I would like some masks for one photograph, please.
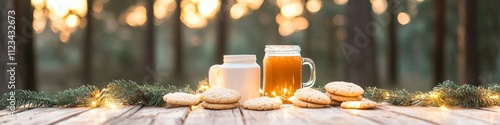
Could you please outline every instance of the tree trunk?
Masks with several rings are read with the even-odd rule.
[[[479,78],[479,67],[478,63],[479,59],[478,57],[479,55],[477,51],[478,46],[477,33],[477,22],[476,18],[477,6],[477,1],[473,0],[459,0],[459,18],[460,20],[458,34],[458,44],[459,48],[458,59],[458,69],[459,83],[465,83],[474,85],[478,86],[480,85]]]
[[[222,0],[221,3],[221,4],[218,17],[218,26],[217,43],[216,56],[215,60],[215,64],[222,64],[223,62],[223,55],[226,54],[227,46],[227,26],[229,21],[228,20],[228,10],[229,10],[228,6],[228,1],[226,0]]]
[[[364,86],[374,86],[377,84],[376,63],[375,57],[376,55],[376,43],[373,38],[374,34],[374,30],[376,23],[373,19],[373,15],[370,1],[366,0],[352,0],[347,3],[347,24],[346,28],[347,34],[347,39],[342,46],[347,63],[346,64],[346,76],[347,81],[353,82],[359,85]]]
[[[444,25],[445,17],[445,1],[443,0],[435,0],[435,10],[436,14],[435,17],[436,19],[434,23],[435,37],[433,55],[434,61],[433,59],[434,79],[434,84],[437,85],[437,84],[442,82],[444,79],[443,74],[444,76],[444,41],[445,23]]]
[[[388,34],[388,40],[389,38],[388,45],[388,65],[389,83],[393,85],[397,85],[398,81],[397,71],[398,67],[397,58],[398,54],[397,45],[397,26],[396,28],[397,22],[397,14],[398,14],[397,10],[396,5],[398,5],[396,0],[388,0],[388,8],[387,10],[389,15]]]
[[[143,82],[147,83],[151,83],[157,81],[157,77],[156,73],[154,60],[155,54],[155,45],[154,47],[155,41],[155,28],[154,19],[155,21],[154,12],[154,0],[147,0],[146,7],[146,12],[147,10],[146,17],[147,15],[146,29],[144,41],[144,63],[142,69],[143,67],[144,75],[144,80]]]
[[[307,57],[312,58],[312,49],[313,47],[312,42],[312,38],[311,40],[313,33],[312,35],[312,31],[311,27],[313,23],[312,24],[311,18],[311,14],[308,10],[304,10],[304,16],[307,20],[309,24],[308,28],[306,30],[305,28],[304,45],[303,49],[305,50],[304,53],[304,57]]]
[[[82,59],[83,67],[82,73],[83,75],[83,80],[84,84],[88,84],[95,85],[92,80],[92,59],[93,53],[92,49],[93,45],[93,36],[92,32],[93,28],[93,1],[95,0],[87,0],[87,13],[86,18],[87,22],[85,34],[85,40],[83,44],[83,53],[82,51],[83,57],[83,61]]]
[[[173,16],[174,20],[174,36],[173,44],[174,54],[173,73],[172,73],[174,78],[178,78],[183,76],[183,49],[182,40],[183,42],[182,35],[183,37],[182,30],[182,25],[183,25],[180,19],[181,8],[180,8],[182,0],[176,0],[176,3],[177,5]]]
[[[15,23],[16,31],[15,29],[16,35],[16,60],[17,64],[16,69],[16,89],[36,90],[35,64],[34,43],[33,33],[34,33],[32,25],[33,19],[33,9],[31,5],[31,0],[17,0],[14,1],[16,24]],[[19,88],[17,87],[19,84]]]

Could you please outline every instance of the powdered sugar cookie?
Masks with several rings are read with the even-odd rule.
[[[226,104],[216,104],[212,103],[202,102],[200,105],[204,108],[209,109],[220,110],[231,109],[236,108],[240,105],[239,104],[238,102]]]
[[[326,105],[331,103],[331,99],[325,94],[317,90],[316,90],[309,88],[301,88],[303,89],[298,89],[294,94],[295,97],[300,100],[303,101],[309,102],[317,104],[321,104]]]
[[[202,100],[208,102],[208,103],[219,104],[226,104],[238,102],[241,97],[239,92],[235,90],[231,89],[223,88],[211,88],[207,90],[201,95]]]
[[[377,107],[377,103],[372,101],[346,101],[348,102],[343,102],[341,105],[342,108],[359,109],[368,109],[375,108]]]
[[[363,94],[364,92],[364,90],[359,86],[353,83],[345,82],[341,81],[337,81],[335,82],[331,82],[326,85],[325,86],[325,90],[330,93],[333,94],[344,96],[358,96]]]
[[[348,97],[350,96],[343,96],[334,94],[327,92],[326,91],[326,95],[329,97],[330,97],[331,100],[340,102],[351,101],[358,101],[362,100],[362,96],[358,95],[360,96]]]
[[[295,106],[306,108],[323,108],[327,106],[328,105],[316,104],[308,102],[302,101],[296,98],[292,99],[291,100],[291,101],[294,105]]]
[[[255,98],[245,101],[243,104],[243,108],[253,110],[272,110],[281,108],[282,103],[281,99],[272,98],[266,97],[257,97],[259,98]]]
[[[181,92],[177,92],[175,93],[170,93],[163,96],[163,100],[168,104],[174,105],[177,106],[186,106],[195,105],[199,103],[199,98],[195,95]]]

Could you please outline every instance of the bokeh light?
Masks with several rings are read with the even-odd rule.
[[[385,0],[370,0],[372,4],[372,8],[373,12],[377,14],[381,14],[385,12],[387,8],[387,1]]]
[[[234,5],[233,5],[230,10],[230,14],[232,19],[238,19],[245,15],[248,11],[246,7],[243,5],[239,3]]]
[[[405,25],[409,23],[411,19],[409,15],[408,14],[404,12],[400,12],[397,17],[398,21],[401,25]]]
[[[51,25],[50,26],[51,30],[55,33],[59,33],[60,39],[63,42],[67,42],[70,37],[72,32],[81,25],[87,13],[87,0],[31,0],[31,3],[34,9],[33,14],[33,21],[32,25],[35,32],[39,33],[43,32],[47,24],[48,24],[47,19],[49,19]]]
[[[221,4],[220,0],[182,0],[181,5],[181,20],[187,27],[192,28],[203,28],[207,26],[209,20],[215,17],[219,9]]]
[[[309,28],[309,23],[306,18],[303,17],[302,14],[304,10],[304,5],[302,1],[300,0],[276,0],[277,4],[280,9],[280,14],[276,15],[275,19],[279,26],[278,31],[280,35],[285,36],[291,35],[294,32],[303,30],[307,29],[308,26]],[[318,5],[311,4],[310,6],[316,7],[314,6],[320,6],[317,8],[313,8],[312,10],[308,9],[308,11],[312,12],[314,11],[315,12],[319,11],[320,7],[321,7],[321,3]],[[313,9],[318,9],[316,10]]]
[[[314,13],[318,12],[321,8],[322,6],[322,2],[319,0],[308,0],[306,4],[306,8],[309,12]]]
[[[347,3],[349,1],[347,0],[333,0],[335,4],[339,5],[343,5]]]

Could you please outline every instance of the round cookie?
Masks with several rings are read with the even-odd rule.
[[[163,100],[168,104],[174,105],[177,106],[186,106],[195,105],[199,103],[199,98],[195,95],[181,92],[177,92],[175,93],[170,93],[163,96]]]
[[[362,100],[362,96],[361,95],[357,96],[349,97],[350,96],[345,96],[337,95],[327,92],[326,91],[326,95],[333,101],[343,102],[348,101],[358,101]]]
[[[209,109],[219,110],[230,109],[236,108],[240,105],[239,104],[238,102],[226,104],[216,104],[204,102],[203,101],[200,105],[204,108]]]
[[[293,104],[294,105],[299,107],[308,108],[323,108],[327,106],[327,105],[316,104],[308,102],[302,101],[298,99],[294,98],[295,99],[291,99],[291,101]]]
[[[272,110],[281,108],[282,103],[281,99],[278,99],[266,97],[257,97],[259,98],[255,98],[245,101],[243,104],[243,108],[253,110]]]
[[[357,109],[368,109],[375,108],[377,107],[377,103],[372,101],[346,101],[348,102],[343,102],[341,105],[342,108]]]
[[[330,93],[338,95],[347,96],[358,96],[363,94],[364,92],[364,90],[359,86],[353,83],[345,82],[341,81],[337,81],[335,82],[331,82],[326,85],[325,86],[325,90]]]
[[[342,102],[337,101],[333,101],[333,99],[330,104],[330,105],[335,106],[340,106]]]
[[[239,92],[235,90],[231,89],[223,88],[211,88],[207,90],[201,95],[202,100],[208,102],[208,103],[223,104],[228,104],[238,102],[241,97]]]
[[[300,100],[303,101],[309,102],[317,104],[322,104],[326,105],[331,103],[331,99],[328,96],[321,92],[320,91],[309,88],[304,88],[302,89],[298,89],[294,94],[295,97]]]

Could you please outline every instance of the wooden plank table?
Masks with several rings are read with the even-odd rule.
[[[123,106],[115,109],[103,108],[43,108],[21,109],[13,116],[8,115],[9,111],[5,110],[0,111],[0,124],[5,125],[48,124],[69,125],[78,125],[82,124],[97,125],[146,125],[150,124],[155,125],[159,124],[178,125],[219,125],[223,124],[232,125],[295,125],[310,125],[314,124],[323,125],[343,124],[356,125],[381,125],[383,124],[396,125],[402,124],[407,125],[423,125],[444,124],[457,125],[455,124],[492,125],[500,125],[500,106],[477,109],[467,109],[455,108],[445,109],[437,107],[407,107],[388,105],[384,104],[375,109],[369,110],[344,109],[337,107],[331,107],[316,109],[301,108],[283,104],[282,109],[267,111],[256,111],[239,108],[228,110],[211,110],[199,108],[195,106],[191,108],[187,107],[172,108],[154,107],[128,106]]]

